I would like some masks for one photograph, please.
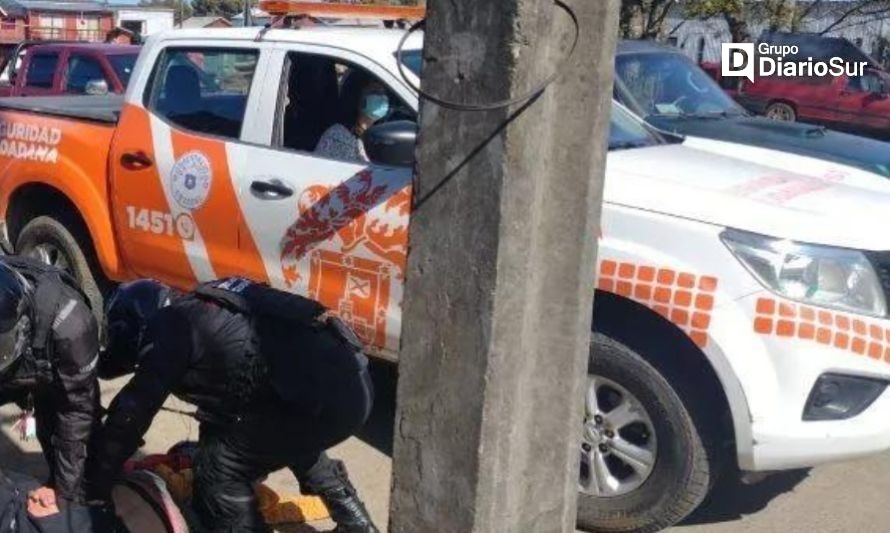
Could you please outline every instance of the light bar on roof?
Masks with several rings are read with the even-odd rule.
[[[422,7],[413,7],[372,4],[353,4],[314,2],[283,0],[262,0],[258,3],[260,9],[274,16],[302,15],[321,18],[344,18],[351,19],[414,20],[424,18],[426,9]]]

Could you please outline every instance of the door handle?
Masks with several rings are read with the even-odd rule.
[[[277,179],[272,179],[268,181],[252,181],[250,188],[253,195],[262,200],[273,200],[286,198],[294,195],[294,190]]]
[[[151,167],[153,164],[153,159],[145,153],[141,151],[135,152],[126,152],[121,155],[120,160],[120,164],[125,168],[129,170],[142,170]]]

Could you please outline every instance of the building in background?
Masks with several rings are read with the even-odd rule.
[[[251,9],[251,25],[256,26],[264,26],[270,23],[272,19],[271,15],[260,9],[255,7]],[[240,27],[244,26],[244,13],[239,13],[231,18],[232,27]]]
[[[224,17],[220,16],[197,16],[186,19],[182,24],[182,28],[223,28],[232,27],[232,23]]]
[[[174,28],[174,9],[159,7],[146,7],[130,5],[113,5],[109,7],[114,11],[115,26],[128,30],[142,37]]]
[[[107,33],[114,27],[114,12],[106,3],[88,0],[0,0],[0,49],[7,52],[23,40],[71,40],[93,42],[103,42]]]

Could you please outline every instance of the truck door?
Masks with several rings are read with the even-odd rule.
[[[855,128],[886,129],[890,123],[890,107],[883,81],[877,74],[868,72],[861,76],[855,76],[849,77],[837,101],[837,121]]]
[[[17,85],[21,88],[19,94],[23,96],[34,96],[54,94],[59,75],[59,64],[62,56],[56,51],[35,53],[28,58],[24,66],[24,72],[19,74],[25,78],[17,81]]]
[[[411,192],[411,169],[386,167],[369,162],[354,134],[369,123],[359,125],[363,91],[373,87],[375,112],[386,113],[377,123],[403,119],[416,121],[416,114],[395,78],[373,63],[340,50],[327,56],[321,51],[306,52],[280,51],[279,59],[271,61],[260,110],[247,128],[252,145],[238,145],[238,193],[250,238],[243,240],[257,245],[269,280],[276,287],[304,294],[323,303],[349,322],[369,345],[397,350],[399,333]]]
[[[250,271],[252,259],[243,257],[238,228],[242,220],[231,172],[233,162],[228,145],[238,141],[251,95],[257,85],[254,80],[260,55],[259,47],[196,47],[167,48],[158,52],[151,75],[140,94],[131,94],[123,111],[111,156],[113,187],[113,214],[119,237],[119,245],[129,268],[138,275],[154,277],[185,287],[201,281]]]

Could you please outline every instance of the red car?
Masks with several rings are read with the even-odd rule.
[[[101,94],[110,93],[123,94],[140,50],[139,46],[108,44],[80,43],[52,43],[48,44],[32,44],[27,47],[20,65],[16,65],[20,51],[10,59],[8,69],[8,81],[0,84],[0,96],[24,96],[72,94]]]
[[[741,84],[736,98],[745,107],[751,111],[777,120],[810,122],[824,124],[838,129],[871,134],[882,137],[890,136],[890,74],[876,69],[869,69],[863,76],[855,77],[840,76],[784,78],[780,77],[760,77],[752,84],[746,80]]]

